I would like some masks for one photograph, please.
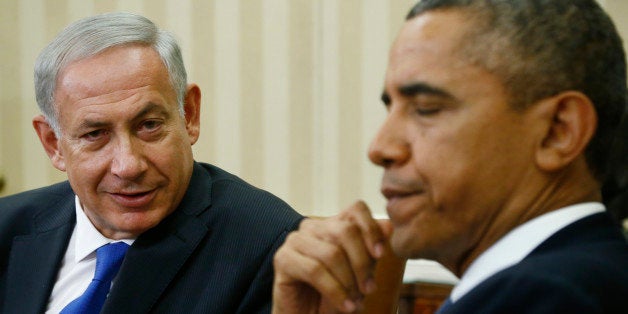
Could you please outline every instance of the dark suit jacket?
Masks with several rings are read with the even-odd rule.
[[[154,228],[139,236],[128,252],[102,313],[254,313],[270,311],[273,274],[272,255],[284,240],[288,232],[296,228],[302,217],[285,203],[269,193],[253,187],[236,177],[214,166],[196,163],[188,190],[177,210]],[[0,313],[42,313],[45,309],[76,220],[75,213],[74,195],[68,182],[62,183],[0,199]]]
[[[446,313],[628,313],[628,246],[619,229],[606,213],[592,215],[580,220],[559,231],[544,242],[519,263],[496,274],[489,278],[452,305]]]

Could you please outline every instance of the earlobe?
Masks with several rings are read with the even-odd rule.
[[[188,134],[190,138],[190,144],[193,145],[197,141],[200,134],[200,114],[201,92],[199,87],[195,84],[189,84],[187,88],[184,107],[185,111],[186,127]]]
[[[59,147],[58,139],[52,128],[49,124],[44,116],[39,115],[33,118],[32,124],[42,144],[44,149],[51,161],[54,167],[62,171],[66,171],[65,161]]]
[[[540,105],[545,112],[542,116],[547,127],[542,141],[536,152],[536,160],[537,164],[542,170],[550,172],[560,170],[582,155],[594,134],[597,126],[597,115],[594,106],[588,97],[580,92],[573,91],[569,91],[540,101]]]

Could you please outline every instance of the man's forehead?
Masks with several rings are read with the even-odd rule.
[[[465,18],[466,16],[462,10],[436,10],[423,13],[405,22],[400,31],[391,49],[391,55],[397,53],[402,53],[408,50],[425,49],[430,49],[435,51],[450,50],[452,51],[459,47],[466,32],[471,23]]]
[[[70,64],[59,75],[54,95],[56,104],[83,104],[116,102],[132,97],[136,94],[156,93],[168,98],[176,98],[174,89],[170,83],[167,70],[158,54],[149,46],[122,46],[111,48],[93,57],[77,61]]]
[[[67,65],[58,75],[56,90],[63,89],[72,90],[73,93],[80,92],[92,93],[96,94],[110,92],[115,90],[132,89],[145,85],[165,82],[164,86],[168,85],[168,72],[157,52],[152,47],[137,45],[119,46],[110,48],[94,56],[75,61]]]
[[[60,97],[56,100],[60,104],[71,104],[76,107],[80,107],[94,105],[103,104],[126,103],[140,101],[140,98],[146,97],[145,94],[152,94],[149,86],[144,86],[132,89],[115,90],[109,93],[104,94],[98,93],[92,93],[80,92],[60,93]]]
[[[422,14],[406,22],[390,50],[389,61],[386,75],[386,84],[401,86],[410,83],[425,71],[433,73],[454,72],[459,70],[468,65],[467,59],[462,57],[459,51],[462,31],[453,29],[458,24],[463,23],[458,15],[443,11],[430,12]]]
[[[93,123],[103,123],[104,121],[113,122],[120,119],[115,119],[115,117],[131,120],[143,117],[152,114],[158,114],[164,116],[170,115],[165,105],[166,104],[148,101],[146,102],[139,103],[128,106],[119,106],[106,104],[101,106],[102,111],[94,110],[87,111],[84,115],[80,115],[77,120],[78,121],[83,124],[88,122]],[[114,117],[114,121],[109,121],[113,117]]]

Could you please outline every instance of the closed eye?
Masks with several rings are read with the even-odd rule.
[[[417,112],[419,115],[426,116],[433,115],[439,112],[441,110],[437,109],[418,109]]]
[[[440,112],[442,108],[442,106],[436,105],[417,105],[415,109],[415,112],[419,115],[423,116],[427,116],[434,115]]]

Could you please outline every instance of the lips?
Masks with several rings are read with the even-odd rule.
[[[417,194],[421,191],[407,190],[390,187],[382,187],[381,192],[386,199],[390,200],[398,198],[403,198],[412,195]]]
[[[393,209],[400,209],[409,206],[413,199],[417,196],[421,194],[422,192],[418,190],[409,190],[389,188],[382,188],[381,192],[388,201],[387,208]]]
[[[398,225],[410,221],[413,216],[416,215],[425,200],[422,196],[424,192],[422,189],[415,187],[419,185],[412,185],[408,184],[403,186],[387,185],[383,183],[381,191],[384,197],[388,200],[386,208],[388,214],[393,224]]]
[[[155,195],[155,190],[148,190],[150,191],[136,192],[128,192],[124,191],[122,192],[110,193],[110,195],[115,201],[115,202],[124,207],[135,208],[143,207],[148,205],[153,199]]]

